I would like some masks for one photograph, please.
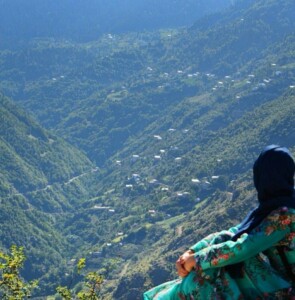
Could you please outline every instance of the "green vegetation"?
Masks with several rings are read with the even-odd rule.
[[[0,291],[1,299],[8,300],[13,300],[26,299],[30,297],[33,289],[37,288],[38,281],[32,281],[28,283],[24,282],[20,275],[20,270],[23,266],[24,261],[25,257],[23,253],[23,248],[14,246],[11,246],[11,254],[6,254],[0,251]]]
[[[34,291],[33,296],[49,296],[53,299],[77,297],[101,297],[105,299],[139,299],[143,290],[175,277],[174,261],[183,250],[208,233],[238,223],[249,209],[257,204],[250,170],[254,160],[265,145],[272,143],[288,146],[295,155],[295,108],[294,95],[295,74],[294,1],[288,0],[260,1],[240,1],[228,11],[201,19],[188,29],[163,29],[159,31],[105,35],[92,42],[86,43],[45,38],[32,40],[23,48],[0,50],[0,88],[3,93],[0,98],[0,215],[2,222],[0,228],[1,248],[8,249],[13,244],[23,246],[28,259],[22,274],[26,280],[39,279],[39,288]],[[86,258],[81,275],[73,272],[79,256]],[[58,286],[59,295],[54,295]]]
[[[89,273],[85,275],[85,288],[78,292],[76,297],[80,300],[97,300],[101,299],[99,297],[100,287],[103,282],[103,277],[101,276],[96,272],[89,272]],[[59,286],[58,288],[57,286],[57,292],[61,295],[63,299],[67,300],[71,300],[75,297],[71,291],[68,287],[63,287]],[[79,275],[86,265],[86,262],[84,258],[83,258],[78,261],[77,266],[77,272]]]

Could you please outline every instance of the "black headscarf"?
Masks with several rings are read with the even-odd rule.
[[[244,233],[249,233],[261,223],[272,211],[281,207],[295,208],[294,178],[295,168],[295,163],[290,153],[287,148],[274,145],[270,145],[263,150],[254,164],[253,169],[253,174],[254,184],[258,194],[259,206],[249,213],[239,226],[238,231],[232,238],[234,242]],[[232,277],[240,277],[243,263],[239,263],[227,267]]]

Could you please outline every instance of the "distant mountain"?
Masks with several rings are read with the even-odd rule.
[[[124,144],[128,137],[137,134],[150,123],[185,97],[206,91],[208,84],[213,84],[215,79],[209,76],[205,82],[191,74],[212,74],[223,81],[223,77],[237,73],[249,73],[258,68],[265,56],[269,56],[269,63],[283,62],[293,42],[294,30],[294,18],[290,12],[295,8],[293,0],[260,2],[254,1],[239,2],[226,12],[202,19],[186,30],[176,31],[167,30],[160,32],[140,34],[138,33],[103,37],[94,44],[79,44],[49,40],[40,40],[19,51],[5,51],[1,53],[0,73],[1,87],[5,93],[22,103],[25,108],[34,113],[43,125],[56,130],[65,138],[84,150],[92,160],[101,165]]]
[[[295,8],[295,2],[290,0],[284,1],[256,1],[240,1],[225,13],[205,18],[195,23],[176,43],[172,49],[172,53],[167,53],[166,56],[174,56],[179,59],[179,63],[185,66],[192,65],[202,71],[210,70],[212,72],[224,75],[234,72],[241,68],[246,64],[254,60],[263,56],[263,51],[282,41],[290,35],[294,35],[294,30],[295,22],[292,12]]]
[[[188,0],[184,1],[178,0],[173,1],[163,0],[159,1],[153,0],[90,0],[86,1],[80,0],[76,1],[72,0],[56,1],[43,1],[33,0],[29,1],[15,0],[1,0],[0,5],[0,28],[1,48],[5,45],[9,45],[13,47],[13,43],[23,41],[34,38],[59,38],[70,39],[76,41],[90,41],[96,39],[105,33],[119,33],[131,31],[136,31],[151,30],[168,27],[174,27],[190,25],[199,18],[207,14],[226,8],[231,4],[232,0]]]

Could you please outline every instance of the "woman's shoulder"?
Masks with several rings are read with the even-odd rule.
[[[274,210],[265,218],[264,222],[262,222],[261,226],[264,227],[266,233],[269,234],[276,230],[285,230],[287,227],[291,226],[291,227],[295,226],[295,208],[281,207],[275,210]]]
[[[281,206],[283,207],[280,207],[272,211],[268,216],[268,217],[272,217],[287,216],[291,216],[295,215],[295,209],[293,208],[289,208],[285,206]]]

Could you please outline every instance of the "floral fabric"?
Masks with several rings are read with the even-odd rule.
[[[209,299],[230,299],[232,300],[240,298],[241,294],[236,282],[231,280],[228,274],[220,269],[211,269],[201,273],[196,270],[192,271],[188,276],[182,279],[178,279],[164,283],[144,293],[144,299],[149,300],[153,299],[158,300],[174,300]],[[221,243],[232,238],[234,228],[228,231],[223,231],[219,233],[215,233],[211,234],[194,245],[190,248],[196,252],[216,243]],[[226,297],[223,296],[227,293]]]
[[[295,271],[295,209],[280,208],[274,211],[263,220],[261,224],[248,234],[244,234],[236,241],[229,240],[230,236],[236,232],[238,227],[233,227],[228,231],[224,231],[209,236],[197,243],[190,248],[195,251],[196,267],[188,276],[183,279],[179,279],[162,284],[144,293],[144,300],[165,300],[220,299],[231,300],[254,299],[295,299],[292,280],[290,277],[278,252],[278,246],[283,246],[286,257],[288,262]],[[242,269],[242,277],[233,279],[223,267],[240,262],[244,262]]]
[[[205,248],[195,253],[197,268],[204,270],[216,267],[220,267],[241,262],[262,252],[269,253],[274,251],[278,245],[283,245],[287,246],[289,250],[294,250],[295,224],[295,210],[293,209],[281,208],[274,211],[264,219],[262,223],[249,234],[245,233],[236,241],[228,241]]]

